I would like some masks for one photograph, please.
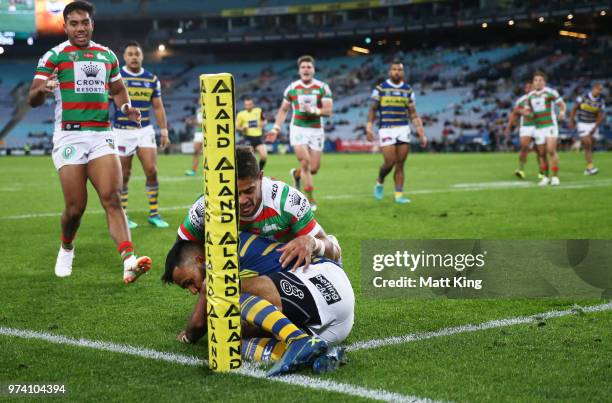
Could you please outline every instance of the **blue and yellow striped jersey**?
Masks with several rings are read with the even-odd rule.
[[[276,250],[286,244],[284,243],[273,241],[245,231],[241,231],[239,235],[239,248],[240,276],[244,278],[262,276],[267,274],[289,270],[293,267],[294,262],[289,263],[286,268],[282,268],[279,260],[282,253]],[[325,258],[317,257],[312,259],[311,264],[316,264],[324,262],[330,262],[337,263]]]
[[[400,126],[405,126],[409,125],[408,110],[409,105],[415,102],[415,96],[411,86],[403,82],[399,84],[393,84],[388,78],[373,90],[371,97],[372,101],[378,105],[378,120],[380,128],[388,128]]]
[[[152,99],[161,97],[161,87],[160,82],[156,75],[148,71],[143,69],[137,74],[132,73],[124,66],[121,70],[122,79],[128,91],[132,106],[140,110],[141,114],[141,127],[145,127],[151,124],[150,119],[150,113],[152,106]],[[137,123],[130,120],[121,112],[117,106],[113,103],[115,105],[114,124],[114,128],[125,129],[134,129],[138,128]]]

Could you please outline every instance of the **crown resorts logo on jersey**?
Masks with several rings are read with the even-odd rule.
[[[101,62],[90,61],[88,62],[74,62],[75,89],[75,93],[105,93],[105,87],[106,69],[105,64]]]

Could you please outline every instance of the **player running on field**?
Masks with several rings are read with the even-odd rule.
[[[312,207],[315,212],[317,207],[313,194],[314,190],[313,177],[319,170],[324,146],[324,133],[322,117],[331,117],[333,108],[332,93],[327,84],[314,78],[315,72],[315,61],[312,56],[304,55],[298,59],[297,64],[300,80],[294,81],[285,89],[282,103],[276,116],[274,127],[268,134],[273,142],[280,131],[290,107],[293,113],[289,130],[290,138],[290,143],[294,150],[300,165],[297,169],[292,169],[290,172],[294,181],[294,187],[299,189],[303,180],[304,190]]]
[[[276,181],[264,176],[252,151],[247,147],[238,147],[236,150],[237,180],[240,215],[240,230],[256,234],[271,239],[288,242],[283,248],[282,263],[285,268],[294,258],[298,258],[293,267],[308,266],[312,255],[323,256],[336,261],[340,261],[341,255],[340,247],[335,237],[326,233],[316,220],[307,199],[296,189],[280,181]],[[178,230],[178,238],[202,243],[204,232],[204,196],[200,196],[192,206]]]
[[[348,277],[337,263],[323,258],[315,258],[306,271],[301,268],[294,272],[286,271],[279,262],[283,244],[271,241],[246,232],[240,232],[240,252],[241,304],[242,318],[255,329],[243,327],[243,358],[255,361],[277,361],[269,374],[276,375],[310,364],[316,372],[336,369],[344,355],[343,349],[328,348],[345,340],[352,328],[354,319],[354,294]],[[203,245],[179,240],[167,255],[165,274],[161,277],[164,282],[175,283],[195,295],[199,293],[199,300],[186,328],[177,338],[184,342],[194,343],[206,333],[206,298],[204,273],[205,267]],[[258,329],[264,330],[275,337],[252,337],[252,332],[261,333]]]
[[[201,107],[197,109],[196,116],[189,119],[190,124],[194,125],[194,131],[193,142],[194,150],[192,160],[192,166],[190,170],[185,171],[185,176],[195,176],[199,169],[199,161],[202,154],[203,135],[202,128],[202,111]]]
[[[149,204],[149,215],[148,222],[158,228],[168,228],[168,223],[163,220],[158,211],[159,185],[157,175],[157,146],[155,138],[155,132],[149,116],[151,108],[153,108],[157,122],[160,127],[160,145],[162,150],[170,144],[165,111],[161,97],[161,87],[159,79],[152,73],[143,68],[143,53],[139,43],[132,41],[125,44],[123,57],[126,65],[122,68],[122,77],[131,99],[133,107],[137,108],[141,113],[141,121],[140,126],[132,121],[116,107],[115,109],[114,122],[114,130],[123,173],[123,187],[121,193],[121,200],[122,206],[127,214],[128,198],[128,185],[131,173],[133,155],[137,155],[142,165],[146,178],[146,194]],[[128,224],[130,228],[136,228],[138,224],[128,218]]]
[[[557,91],[551,88],[546,86],[546,75],[541,72],[536,72],[533,77],[533,90],[528,94],[526,105],[522,112],[524,116],[532,115],[535,123],[535,132],[534,137],[537,144],[545,144],[545,148],[546,152],[541,170],[545,175],[539,184],[541,187],[550,184],[557,187],[560,183],[559,176],[559,160],[557,150],[558,132],[558,121],[561,122],[565,119],[566,106],[563,100]],[[547,156],[550,160],[552,177],[548,178],[548,163]],[[559,107],[559,115],[556,114],[555,107]]]
[[[110,124],[108,100],[110,93],[124,115],[134,122],[139,122],[141,117],[140,111],[131,106],[129,95],[122,81],[117,58],[111,50],[92,41],[94,6],[86,1],[76,1],[67,5],[63,10],[64,28],[68,40],[50,50],[40,59],[29,93],[29,103],[33,108],[42,105],[47,94],[54,94],[56,103],[52,158],[59,175],[65,202],[65,209],[61,218],[61,244],[55,267],[55,274],[61,278],[71,275],[74,256],[74,239],[87,203],[87,180],[91,181],[105,210],[110,234],[116,244],[123,261],[123,283],[131,283],[151,268],[151,259],[145,256],[136,258],[125,214],[121,206],[120,195],[122,183],[120,165]]]
[[[519,162],[519,168],[513,173],[520,179],[525,179],[526,175],[525,174],[524,169],[535,132],[535,123],[532,115],[528,115],[526,116],[521,113],[522,109],[526,107],[526,103],[528,98],[528,94],[532,91],[532,84],[530,80],[524,84],[524,95],[518,98],[510,115],[509,116],[508,123],[505,129],[505,135],[507,139],[509,138],[513,127],[516,123],[518,119],[520,141]],[[536,145],[536,152],[539,160],[539,154],[537,150],[538,143]],[[538,166],[542,165],[540,160]],[[544,175],[541,171],[540,175]],[[542,147],[544,144],[540,144]]]
[[[246,96],[244,99],[244,109],[237,114],[236,121],[236,130],[240,132],[244,137],[249,145],[260,155],[259,163],[259,167],[262,171],[267,161],[267,147],[263,140],[263,130],[264,120],[261,108],[255,106],[252,97]]]
[[[381,200],[383,196],[383,184],[386,176],[395,168],[394,176],[395,186],[395,202],[402,204],[409,203],[410,199],[403,196],[404,178],[404,165],[410,149],[410,119],[415,126],[422,148],[427,147],[427,141],[421,119],[417,113],[414,93],[410,85],[404,82],[404,70],[403,63],[398,60],[393,60],[389,68],[389,78],[375,88],[372,93],[372,100],[368,115],[366,131],[369,142],[374,140],[373,124],[378,114],[379,126],[379,141],[384,160],[379,170],[379,174],[374,189],[374,195],[377,200]]]
[[[597,82],[590,92],[576,98],[575,104],[571,110],[568,125],[571,129],[576,128],[584,150],[587,165],[584,174],[587,175],[594,175],[600,171],[593,166],[593,151],[598,135],[598,129],[605,117],[605,102],[602,95],[603,89],[603,85]],[[576,115],[578,123],[576,126]]]

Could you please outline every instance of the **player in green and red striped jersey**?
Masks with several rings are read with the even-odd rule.
[[[86,1],[74,1],[63,9],[64,27],[68,40],[50,50],[40,59],[29,93],[29,103],[33,108],[42,105],[47,94],[54,94],[56,102],[53,159],[54,164],[59,174],[65,201],[65,208],[61,220],[61,244],[55,267],[55,274],[61,278],[71,275],[74,255],[74,239],[87,203],[87,179],[91,181],[106,212],[109,230],[123,260],[124,273],[123,278],[124,283],[131,283],[151,268],[151,259],[145,256],[136,258],[125,214],[120,203],[122,175],[109,120],[108,95],[112,94],[114,101],[131,120],[140,122],[140,112],[131,106],[127,91],[121,79],[117,58],[111,50],[92,41],[94,6]]]
[[[299,189],[301,180],[304,180],[304,190],[314,210],[316,210],[316,203],[313,197],[314,188],[312,175],[316,174],[320,167],[320,161],[324,145],[324,131],[321,117],[331,117],[333,104],[331,90],[327,84],[314,78],[315,70],[315,62],[313,56],[305,55],[299,58],[297,63],[300,79],[290,84],[285,90],[282,103],[277,114],[273,129],[268,133],[269,139],[274,140],[280,131],[290,107],[293,111],[290,127],[290,142],[300,163],[300,167],[290,170],[293,178],[295,187]]]
[[[526,105],[522,111],[524,116],[532,115],[536,127],[534,137],[537,144],[546,144],[546,154],[544,154],[544,163],[540,170],[546,174],[539,184],[541,186],[551,185],[557,186],[561,183],[558,176],[559,166],[559,161],[557,151],[558,129],[558,122],[562,122],[565,118],[566,106],[563,100],[557,91],[551,88],[546,86],[546,75],[541,72],[536,72],[533,77],[533,90],[528,94]],[[548,164],[547,157],[550,158],[552,177],[548,178]],[[555,104],[559,109],[559,115],[557,116],[555,110]]]
[[[340,246],[333,235],[327,235],[315,219],[308,199],[296,189],[284,183],[263,176],[254,153],[248,147],[238,147],[236,151],[240,216],[240,230],[250,232],[271,239],[289,243],[283,248],[282,262],[286,264],[296,258],[295,268],[309,264],[312,255],[324,256],[335,261],[340,261],[341,253]],[[195,242],[203,242],[204,232],[204,196],[201,196],[192,206],[178,230],[178,238]]]

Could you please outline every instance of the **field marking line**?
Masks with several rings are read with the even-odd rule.
[[[465,192],[470,192],[487,190],[528,189],[532,189],[537,187],[535,183],[527,182],[517,182],[507,181],[505,182],[490,182],[491,185],[486,185],[488,182],[476,183],[462,183],[450,185],[450,188],[432,189],[424,189],[407,191],[407,195]],[[568,182],[558,187],[554,187],[555,191],[566,189],[581,189],[597,187],[603,187],[612,185],[612,180],[589,181]],[[51,217],[57,217],[61,216],[61,212],[50,212],[48,213],[40,213],[26,214],[7,216],[0,216],[0,220],[12,220]],[[362,193],[360,194],[330,195],[318,197],[319,199],[326,200],[334,200],[360,198],[367,197],[371,193]],[[170,206],[160,208],[160,212],[187,209],[192,205],[185,205],[183,206]],[[105,210],[93,210],[84,212],[86,214],[103,214]],[[148,209],[131,209],[132,212],[148,212]]]
[[[208,366],[207,361],[192,356],[158,351],[146,348],[108,342],[74,338],[37,331],[0,327],[0,335],[45,341],[55,344],[76,346],[117,353],[190,366]],[[266,372],[249,363],[245,363],[244,367],[234,373],[239,375],[313,389],[339,393],[364,398],[388,402],[434,402],[420,397],[400,394],[379,389],[371,389],[324,379],[310,377],[302,375],[289,375],[278,377],[267,377]]]
[[[445,328],[428,332],[413,333],[404,335],[358,342],[356,342],[347,346],[347,351],[357,351],[389,346],[430,339],[432,338],[449,336],[458,334],[511,326],[521,324],[527,324],[538,320],[555,318],[579,314],[580,312],[588,313],[612,310],[612,302],[602,304],[575,308],[559,311],[551,311],[525,316],[487,321],[479,324],[467,324],[454,327]]]

